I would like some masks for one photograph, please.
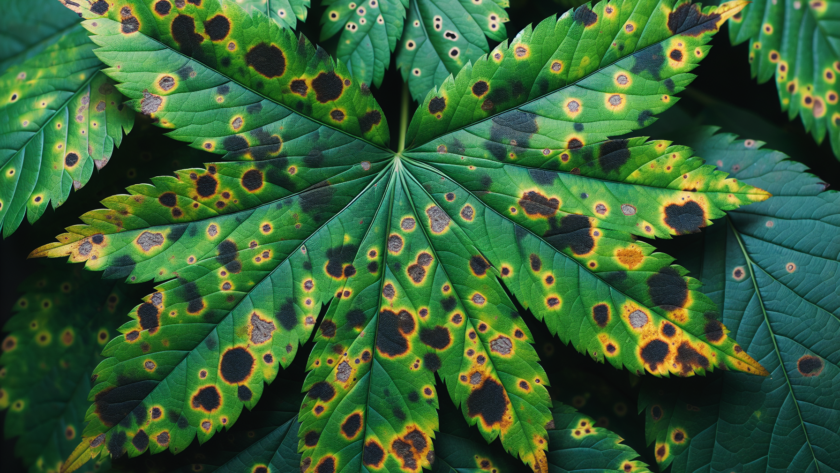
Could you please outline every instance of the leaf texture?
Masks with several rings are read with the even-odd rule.
[[[81,442],[93,368],[103,359],[99,354],[103,346],[117,333],[118,315],[131,308],[126,301],[137,293],[121,283],[100,283],[98,276],[78,270],[71,270],[53,265],[45,266],[23,283],[20,290],[24,293],[14,307],[15,313],[3,329],[8,333],[2,343],[3,354],[0,359],[0,408],[6,409],[5,434],[7,438],[18,437],[14,450],[31,472],[57,471],[64,459]],[[83,471],[93,471],[102,465],[90,460]]]
[[[840,73],[840,3],[836,0],[788,0],[778,1],[758,0],[747,7],[729,23],[730,38],[733,44],[739,44],[749,40],[749,58],[752,74],[761,84],[775,76],[782,109],[787,111],[791,120],[799,115],[806,129],[821,143],[828,133],[834,154],[840,159],[840,82],[837,78]]]
[[[298,21],[305,22],[310,4],[310,0],[236,0],[238,4],[242,5],[246,10],[249,8],[260,11],[273,20],[280,26],[286,26],[292,29],[296,28]]]
[[[624,440],[604,427],[596,427],[593,419],[579,413],[572,407],[555,402],[552,411],[554,427],[549,432],[548,472],[596,471],[607,472],[649,472],[647,465],[637,459],[639,455],[629,447],[620,443]]]
[[[737,140],[734,135],[718,133],[712,128],[699,129],[688,140],[699,154],[744,182],[763,187],[774,194],[768,201],[730,213],[725,221],[706,230],[699,266],[705,292],[722,307],[722,322],[733,331],[731,335],[770,371],[770,377],[760,379],[727,372],[704,383],[687,383],[665,391],[656,383],[647,383],[640,398],[640,408],[645,409],[648,442],[655,442],[656,459],[662,467],[672,464],[673,471],[752,469],[756,471],[835,471],[840,469],[840,417],[835,400],[840,376],[840,344],[835,336],[840,330],[840,301],[837,294],[837,271],[840,264],[838,193],[825,191],[826,185],[780,152],[760,149],[762,143],[754,140]]]
[[[122,105],[123,98],[109,78],[100,72],[102,64],[93,53],[94,46],[81,26],[77,25],[25,61],[6,70],[0,78],[0,139],[3,143],[0,155],[0,224],[6,237],[19,226],[27,212],[30,223],[42,216],[50,200],[56,208],[68,198],[71,188],[78,189],[88,181],[95,165],[99,169],[107,163],[115,146],[120,144],[124,131],[130,131],[135,113]]]
[[[85,445],[71,460],[99,454],[105,447],[113,455],[183,450],[197,434],[202,443],[257,402],[263,390],[317,328],[299,420],[304,467],[321,472],[363,467],[414,470],[432,465],[432,442],[438,427],[435,371],[469,423],[541,472],[548,468],[545,455],[550,403],[529,332],[505,290],[505,286],[565,341],[614,365],[657,374],[691,375],[722,367],[764,374],[764,369],[726,337],[724,328],[706,332],[706,315],[717,311],[682,269],[630,234],[666,236],[697,231],[726,210],[768,197],[766,192],[738,183],[670,143],[605,138],[647,124],[644,110],[625,108],[631,118],[618,122],[597,107],[617,93],[576,97],[581,106],[603,116],[599,123],[579,119],[590,131],[576,130],[580,146],[567,140],[563,127],[575,127],[551,107],[572,88],[550,89],[531,103],[508,101],[463,129],[442,129],[436,122],[415,131],[412,148],[398,155],[384,149],[388,127],[368,89],[350,78],[346,69],[257,13],[247,15],[234,3],[206,0],[160,15],[152,2],[118,2],[100,19],[88,14],[98,53],[135,107],[150,114],[175,137],[229,159],[129,188],[130,195],[105,199],[106,209],[88,213],[56,243],[36,250],[32,256],[68,256],[117,279],[164,281],[122,327],[123,337],[105,347],[106,360],[98,369]],[[660,70],[650,65],[649,54],[666,43],[705,55],[705,42],[742,3],[702,11],[696,5],[664,3],[656,7],[657,36],[643,50],[613,48],[621,68],[598,73],[605,91],[623,74],[654,114],[671,104],[668,81],[688,83],[695,58]],[[543,32],[566,31],[573,44],[604,15],[629,16],[617,7],[600,5],[542,23],[534,37],[520,36],[511,49],[566,48],[543,39]],[[450,104],[471,103],[475,66],[443,85]],[[462,118],[432,93],[413,122],[444,117],[453,126]],[[130,415],[158,405],[167,412],[159,423],[147,427]],[[665,10],[690,13],[687,20],[667,31]],[[168,431],[168,443],[133,443],[140,430],[151,438]],[[283,70],[267,69],[262,54],[285,57]],[[592,61],[574,55],[567,66],[576,69]],[[152,373],[137,363],[148,356],[157,363]],[[645,25],[648,17],[636,11],[633,25]],[[508,158],[508,147],[521,155]]]
[[[421,102],[429,90],[441,86],[449,74],[457,74],[463,66],[489,52],[488,37],[497,42],[508,39],[504,24],[510,20],[505,9],[508,5],[508,0],[411,0],[396,60],[403,78],[407,83],[414,100]]]

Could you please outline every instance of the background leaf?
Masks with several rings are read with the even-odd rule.
[[[698,242],[705,249],[697,260],[698,273],[706,285],[705,291],[722,307],[723,320],[739,343],[751,349],[772,376],[760,379],[727,372],[707,382],[689,382],[666,389],[652,381],[639,400],[648,418],[648,441],[655,440],[657,460],[663,467],[673,462],[677,470],[704,468],[731,468],[738,465],[757,464],[765,468],[792,468],[799,471],[837,469],[837,433],[840,429],[840,415],[832,401],[838,381],[838,302],[833,278],[840,260],[836,235],[838,201],[836,192],[825,192],[826,185],[781,153],[760,149],[761,141],[736,139],[734,135],[714,134],[714,129],[702,129],[689,139],[698,153],[745,182],[761,186],[775,195],[763,203],[730,213],[724,224],[709,228]]]
[[[752,76],[762,83],[768,81],[775,75],[782,110],[787,110],[789,119],[793,119],[799,114],[806,129],[811,131],[817,142],[822,142],[827,133],[835,156],[840,157],[840,81],[836,78],[840,72],[840,2],[833,0],[788,0],[778,1],[759,0],[747,7],[729,23],[730,39],[734,45],[749,40],[749,58]]]
[[[296,28],[298,20],[302,22],[306,21],[310,0],[236,0],[236,2],[245,8],[249,8],[260,11],[273,20],[281,26],[287,26],[292,29]]]

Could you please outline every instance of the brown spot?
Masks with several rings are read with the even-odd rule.
[[[502,335],[500,335],[495,339],[491,340],[490,345],[491,351],[504,355],[508,355],[511,353],[513,346],[511,341],[509,338]]]
[[[153,247],[157,246],[161,246],[165,240],[163,234],[159,233],[152,233],[148,231],[144,231],[136,240],[136,244],[141,247],[144,252],[148,252]]]
[[[682,374],[686,374],[692,372],[694,367],[703,368],[709,368],[709,362],[708,358],[700,353],[686,341],[683,341],[679,346],[677,350],[677,355],[675,360],[681,367]]]
[[[527,191],[518,202],[519,204],[528,215],[533,216],[537,216],[550,217],[556,214],[560,204],[560,201],[556,198],[550,198],[535,191]]]
[[[824,363],[822,359],[818,357],[810,355],[804,355],[797,361],[797,369],[804,377],[814,377],[820,375],[824,368]]]
[[[432,206],[426,210],[426,213],[429,218],[432,232],[438,234],[447,229],[451,219],[443,210],[436,206]]]
[[[345,119],[345,115],[343,111],[338,109],[335,109],[330,112],[330,116],[333,120],[337,122],[341,122]]]
[[[620,263],[632,270],[643,262],[644,256],[641,250],[634,246],[617,250],[616,256]]]
[[[133,14],[131,8],[125,5],[120,11],[120,16],[121,30],[123,34],[129,34],[136,33],[140,28],[140,24],[137,18]]]
[[[150,115],[158,111],[162,103],[163,99],[159,96],[152,94],[145,90],[143,93],[144,97],[140,103],[141,113],[146,115]]]

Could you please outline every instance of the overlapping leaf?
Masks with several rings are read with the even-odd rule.
[[[707,53],[706,41],[742,3],[704,10],[687,3],[605,3],[547,20],[504,44],[429,95],[409,128],[410,149],[396,154],[383,149],[388,127],[367,87],[350,76],[348,70],[258,13],[246,14],[234,3],[207,0],[161,14],[151,2],[122,0],[86,23],[112,76],[137,107],[174,131],[169,135],[234,160],[185,170],[104,201],[107,209],[86,214],[79,225],[33,255],[70,257],[112,277],[166,281],[132,313],[134,319],[121,329],[125,335],[105,348],[109,359],[98,367],[86,445],[77,451],[70,465],[107,448],[113,454],[183,450],[197,433],[202,442],[236,420],[243,406],[253,407],[268,382],[295,357],[299,343],[309,338],[323,305],[328,305],[308,362],[307,395],[300,412],[303,466],[318,472],[376,466],[414,470],[431,464],[431,446],[438,424],[434,371],[441,376],[453,401],[489,441],[500,436],[504,448],[544,471],[549,403],[529,332],[502,286],[502,282],[553,331],[580,350],[633,370],[690,375],[722,366],[761,374],[765,370],[726,337],[723,325],[708,319],[716,308],[669,258],[629,235],[666,236],[696,231],[727,210],[768,197],[764,191],[738,183],[692,157],[687,148],[642,140],[607,140],[607,136],[645,126],[693,76],[687,73]],[[166,412],[159,423],[147,426],[130,415],[156,406]],[[138,360],[154,360],[156,370],[146,371]],[[146,441],[166,432],[167,442]]]
[[[817,141],[822,142],[827,133],[834,153],[840,159],[840,81],[837,77],[840,73],[840,3],[836,0],[757,0],[730,21],[730,39],[734,45],[750,40],[749,58],[752,74],[761,83],[768,81],[775,75],[782,109],[787,110],[790,120],[799,115],[806,129],[812,132]]]
[[[840,415],[835,396],[840,383],[840,343],[836,335],[840,329],[840,299],[837,294],[840,253],[838,197],[801,165],[787,160],[783,153],[759,149],[762,143],[704,129],[688,140],[701,155],[744,182],[767,189],[774,196],[765,202],[739,210],[705,232],[700,267],[705,292],[722,307],[723,320],[734,338],[747,349],[770,371],[770,377],[758,378],[726,373],[704,383],[694,382],[665,388],[650,382],[640,400],[647,417],[648,442],[654,441],[657,460],[663,467],[672,464],[675,471],[750,469],[800,471],[834,471],[840,469]]]
[[[549,432],[548,472],[590,471],[613,472],[649,472],[647,465],[640,461],[636,452],[622,443],[622,439],[604,427],[596,427],[593,419],[578,413],[574,408],[556,402],[552,411],[554,427]]]
[[[99,169],[107,163],[113,150],[122,140],[123,132],[132,128],[134,112],[122,105],[123,98],[107,77],[99,72],[103,65],[93,53],[94,46],[80,25],[68,26],[60,22],[65,28],[36,28],[22,38],[16,55],[8,60],[17,63],[0,74],[0,138],[3,144],[0,154],[0,226],[7,237],[18,227],[27,212],[30,223],[42,216],[50,200],[56,208],[68,198],[71,188],[78,189],[88,181],[95,165]],[[12,2],[13,9],[32,8],[32,2]],[[37,40],[33,32],[49,35]],[[70,13],[58,12],[57,18]]]
[[[308,9],[310,5],[310,0],[236,0],[238,4],[242,5],[246,9],[250,8],[260,11],[282,26],[287,26],[293,29],[297,26],[297,20],[304,22],[307,17]]]
[[[0,358],[0,408],[6,409],[5,436],[18,438],[14,450],[30,471],[57,471],[64,460],[80,442],[85,422],[84,415],[88,406],[87,395],[92,383],[91,374],[95,366],[103,359],[99,354],[103,346],[116,334],[121,315],[131,307],[127,302],[137,291],[126,290],[123,284],[100,284],[99,276],[77,270],[68,270],[50,264],[23,283],[20,290],[25,293],[15,304],[16,313],[3,328],[8,333],[2,343],[3,354]],[[100,462],[90,461],[85,466],[87,472],[97,469]]]

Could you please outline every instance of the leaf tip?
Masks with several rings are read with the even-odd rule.
[[[77,470],[93,457],[90,450],[90,445],[84,438],[60,467],[60,473],[71,473]]]

